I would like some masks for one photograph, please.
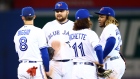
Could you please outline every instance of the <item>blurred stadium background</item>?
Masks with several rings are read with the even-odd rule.
[[[116,13],[116,17],[120,23],[119,28],[121,32],[123,41],[123,47],[121,52],[122,52],[126,59],[127,64],[127,68],[125,73],[122,79],[140,79],[140,31],[140,6],[139,2],[136,1],[138,0],[61,0],[66,2],[69,6],[70,13],[69,18],[69,19],[74,21],[75,20],[74,15],[76,11],[80,8],[85,8],[89,10],[92,15],[93,13],[94,17],[90,19],[94,22],[93,30],[97,32],[98,36],[99,34],[100,36],[101,30],[98,26],[97,20],[98,16],[94,14],[95,11],[99,11],[100,8],[104,6],[108,6],[112,7],[115,11]],[[21,9],[26,6],[32,6],[35,10],[37,17],[35,20],[35,26],[42,28],[45,24],[45,23],[54,19],[55,19],[54,14],[55,13],[51,10],[53,9],[56,2],[61,1],[59,0],[0,0],[0,48],[0,79],[17,79],[17,68],[19,63],[18,60],[18,56],[16,52],[15,51],[14,44],[13,40],[15,32],[23,25],[23,23],[20,16],[21,12]]]

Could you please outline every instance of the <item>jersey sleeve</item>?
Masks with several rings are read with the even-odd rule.
[[[39,34],[38,32],[38,37],[39,47],[40,49],[46,47],[47,47],[47,41],[46,40],[44,31],[41,29],[40,30]]]
[[[99,38],[97,34],[93,31],[90,33],[89,40],[90,42],[93,48],[94,48],[99,45]]]

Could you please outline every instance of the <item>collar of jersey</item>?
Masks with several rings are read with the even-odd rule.
[[[29,26],[34,26],[32,25],[24,25],[24,27]]]
[[[66,23],[70,20],[65,21],[67,22],[61,23],[60,22],[61,25]]]

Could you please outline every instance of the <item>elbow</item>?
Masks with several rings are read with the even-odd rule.
[[[97,45],[99,46],[95,47],[95,51],[102,51],[102,46],[101,45]]]

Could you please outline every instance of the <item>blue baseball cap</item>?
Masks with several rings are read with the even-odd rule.
[[[55,5],[55,9],[53,10],[68,10],[68,5],[64,2],[57,2]]]
[[[20,16],[25,16],[23,17],[30,16],[34,16],[35,14],[34,9],[31,7],[25,7],[21,9],[23,10],[22,11]]]
[[[115,13],[113,9],[109,7],[102,7],[99,12],[95,12],[95,14],[103,15],[107,15],[110,16],[115,17]]]
[[[76,20],[87,18],[89,17],[93,17],[93,15],[90,15],[88,10],[86,9],[80,9],[76,12],[75,17]]]

